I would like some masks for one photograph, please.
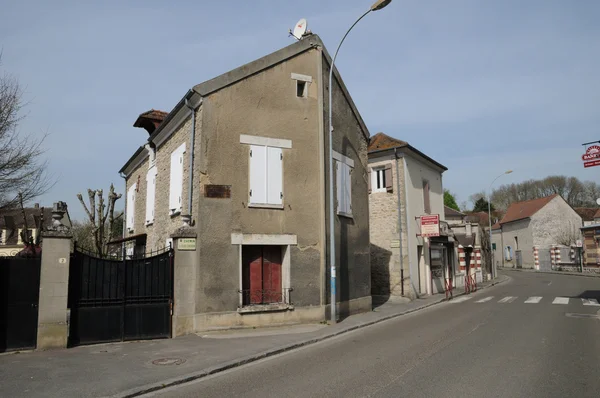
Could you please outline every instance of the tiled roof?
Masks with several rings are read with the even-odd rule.
[[[508,209],[505,215],[500,222],[500,224],[503,224],[528,218],[534,215],[538,211],[542,208],[553,199],[558,196],[558,193],[550,196],[526,201],[512,203]]]
[[[381,132],[379,132],[370,138],[368,149],[369,152],[376,150],[390,149],[393,148],[405,147],[409,145],[407,142],[393,138]]]
[[[155,131],[157,127],[161,124],[168,114],[169,113],[159,110],[152,109],[139,115],[133,125],[135,127],[145,128],[148,132],[150,134]]]
[[[582,207],[578,207],[573,209],[579,214],[583,221],[593,221],[595,217],[600,217],[600,209],[594,208]]]
[[[18,241],[18,229],[23,228],[24,225],[22,213],[21,209],[15,209],[5,210],[0,213],[0,230],[5,230],[7,235],[2,237],[2,241],[4,245],[16,245]],[[42,212],[42,208],[26,208],[24,209],[27,221],[27,225],[29,229],[36,229],[40,227],[40,224]],[[52,207],[44,207],[43,222],[43,228],[52,227]]]
[[[444,213],[446,218],[451,217],[464,217],[465,215],[465,214],[452,208],[445,206],[444,207]]]
[[[496,222],[496,223],[492,225],[492,230],[497,230],[501,228],[500,222]]]

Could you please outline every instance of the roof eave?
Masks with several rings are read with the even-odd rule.
[[[383,153],[387,151],[392,151],[395,149],[407,149],[411,151],[417,155],[430,162],[444,171],[446,171],[449,169],[447,167],[436,161],[411,145],[407,143],[407,144],[403,145],[399,145],[388,148],[382,149],[372,150],[368,152],[368,155],[374,154],[378,154]]]

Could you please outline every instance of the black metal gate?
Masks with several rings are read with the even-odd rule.
[[[36,348],[38,319],[38,309],[41,261],[41,257],[0,257],[0,352],[24,349],[32,349]]]
[[[100,258],[76,249],[72,255],[70,267],[69,294],[70,321],[69,330],[69,345],[76,345],[128,340],[135,340],[159,338],[167,338],[171,336],[171,315],[173,291],[173,250],[167,250],[153,256],[128,258],[122,259]]]

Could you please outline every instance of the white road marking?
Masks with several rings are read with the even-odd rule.
[[[471,299],[473,297],[471,296],[463,296],[455,299],[450,300],[450,303],[460,303]]]
[[[493,299],[493,296],[489,296],[491,297],[488,297],[481,299],[475,302],[478,303],[483,303],[489,301]]]
[[[556,297],[552,303],[553,304],[558,304],[567,305],[569,302],[569,298],[567,297]]]
[[[538,296],[532,296],[534,297],[529,297],[524,303],[536,304],[540,302],[542,299],[542,297]]]
[[[600,305],[597,300],[592,298],[593,299],[586,299],[582,298],[583,305],[586,306],[600,306]]]
[[[518,297],[512,296],[508,296],[498,301],[498,303],[511,303]]]

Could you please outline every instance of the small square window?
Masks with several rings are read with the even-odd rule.
[[[307,82],[299,80],[296,80],[297,86],[297,93],[296,91],[297,97],[304,98],[308,97],[307,96],[307,91],[308,85],[307,87]]]

